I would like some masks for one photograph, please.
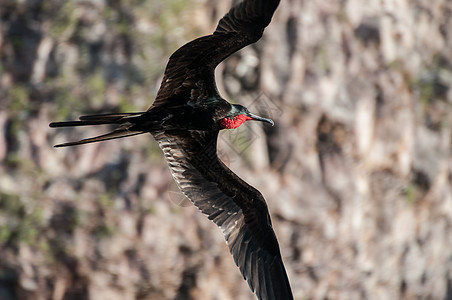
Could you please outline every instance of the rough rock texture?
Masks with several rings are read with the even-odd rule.
[[[251,123],[221,135],[219,154],[232,169],[265,194],[296,299],[452,299],[452,2],[447,0],[329,1],[283,0],[262,41],[230,58],[217,69],[218,84],[223,96],[274,119],[277,125],[269,129]],[[217,21],[228,9],[232,1],[132,0],[103,1],[1,0],[0,11],[0,299],[201,299],[254,299],[229,254],[220,231],[178,193],[156,143],[148,135],[68,149],[53,149],[52,144],[105,132],[108,128],[84,128],[80,130],[53,130],[47,127],[50,121],[72,119],[91,113],[144,110],[153,102],[168,56],[179,46],[193,38],[213,31]]]

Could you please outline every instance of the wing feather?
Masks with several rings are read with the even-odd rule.
[[[183,193],[211,220],[220,227],[236,264],[252,290],[260,300],[289,300],[293,298],[275,234],[272,228],[267,207],[261,194],[238,177],[219,160],[216,154],[216,144],[218,132],[184,131],[167,133],[163,132],[153,133],[154,137],[165,154],[174,179]]]
[[[214,69],[219,63],[232,54],[246,46],[255,42],[260,39],[265,28],[270,22],[274,12],[279,4],[279,0],[245,0],[232,8],[219,22],[217,28],[213,34],[196,39],[186,44],[173,53],[168,62],[161,85],[154,103],[149,109],[166,104],[175,105],[191,101],[201,106],[210,97],[218,96],[214,75]]]

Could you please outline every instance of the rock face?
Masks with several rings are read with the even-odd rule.
[[[252,124],[221,134],[219,155],[234,171],[265,194],[296,299],[452,299],[452,2],[447,0],[417,1],[285,1],[281,4],[262,41],[229,58],[217,71],[218,86],[224,97],[248,106],[251,111],[273,118],[277,125],[269,130]],[[49,121],[72,119],[91,113],[145,110],[153,101],[168,57],[177,47],[195,37],[212,32],[218,19],[230,8],[230,1],[120,1],[2,0],[0,10],[0,299],[254,299],[230,256],[220,230],[178,193],[158,147],[149,135],[67,149],[52,149],[54,143],[95,135],[109,128],[84,128],[80,130],[50,130]]]

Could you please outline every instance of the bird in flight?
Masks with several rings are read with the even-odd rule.
[[[280,1],[276,0],[244,0],[235,6],[222,18],[213,34],[198,38],[186,44],[173,53],[168,62],[161,85],[154,102],[148,110],[143,112],[105,114],[81,116],[78,121],[52,122],[49,127],[63,127],[110,124],[116,124],[117,128],[109,133],[95,137],[57,145],[55,147],[72,146],[147,133],[151,134],[158,143],[164,154],[174,179],[180,189],[202,213],[206,214],[222,231],[234,260],[252,291],[262,300],[289,300],[293,298],[289,282],[282,259],[276,236],[273,230],[266,202],[260,192],[248,184],[231,171],[217,156],[217,139],[220,130],[237,128],[246,121],[251,120],[265,122],[274,125],[272,120],[257,116],[248,111],[244,106],[231,104],[220,96],[215,83],[214,70],[219,63],[238,50],[260,39]]]

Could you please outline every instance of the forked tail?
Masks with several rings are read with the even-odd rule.
[[[145,112],[137,112],[133,113],[123,113],[107,114],[91,115],[81,116],[78,121],[53,122],[48,125],[53,128],[96,125],[113,124],[119,124],[118,128],[111,132],[106,134],[73,142],[69,142],[53,146],[56,147],[62,147],[78,145],[126,137],[146,133],[147,131],[137,129],[137,122],[144,113]]]

